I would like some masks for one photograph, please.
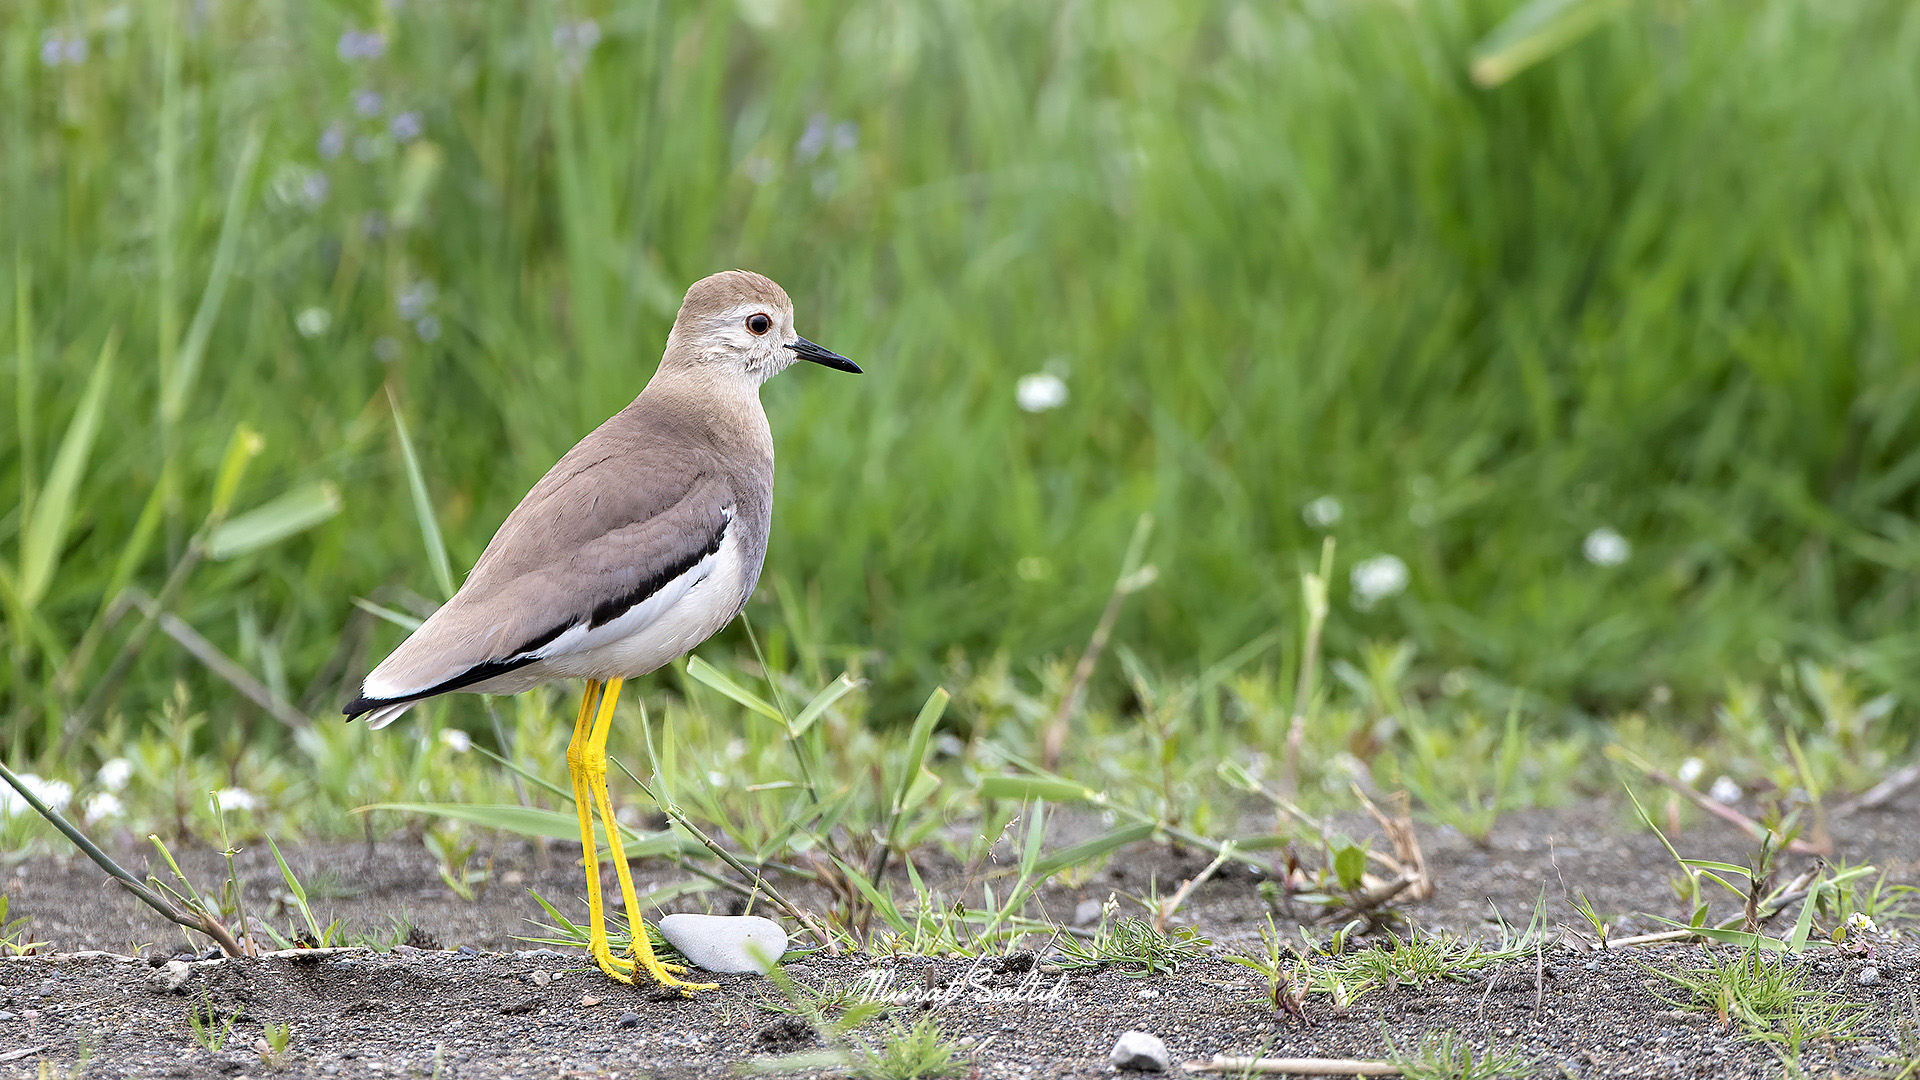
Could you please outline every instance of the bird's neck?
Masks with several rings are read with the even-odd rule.
[[[674,418],[674,423],[686,426],[688,435],[703,440],[723,455],[736,459],[744,455],[756,455],[771,461],[773,450],[770,426],[759,398],[757,383],[745,377],[712,377],[703,372],[662,367],[634,402],[654,416]]]

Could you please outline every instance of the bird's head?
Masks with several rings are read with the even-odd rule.
[[[791,299],[778,284],[759,274],[738,269],[714,274],[692,284],[678,313],[667,347],[668,362],[739,374],[759,384],[798,360],[806,360],[846,372],[858,373],[862,370],[849,359],[810,342],[795,332]]]

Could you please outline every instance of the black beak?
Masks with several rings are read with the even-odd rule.
[[[841,371],[858,374],[863,370],[849,359],[822,347],[804,338],[798,338],[795,342],[786,344],[785,347],[795,352],[799,358]]]

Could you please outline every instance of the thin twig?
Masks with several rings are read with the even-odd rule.
[[[1233,842],[1228,840],[1223,843],[1217,856],[1198,874],[1182,883],[1178,890],[1161,905],[1154,918],[1154,928],[1164,934],[1172,916],[1185,901],[1194,889],[1212,877],[1221,866],[1231,857]]]
[[[1870,789],[1835,808],[1831,815],[1836,818],[1847,816],[1860,810],[1880,807],[1916,784],[1920,782],[1920,761],[1897,770]]]
[[[1187,1061],[1181,1067],[1188,1072],[1220,1072],[1265,1073],[1322,1076],[1403,1076],[1401,1068],[1393,1063],[1354,1059],[1234,1057],[1216,1054],[1209,1061]]]
[[[1107,645],[1126,597],[1151,582],[1153,575],[1140,565],[1146,542],[1152,530],[1153,516],[1144,512],[1138,520],[1112,591],[1086,647],[1071,676],[1068,687],[1043,732],[1042,761],[1049,772],[1057,767],[1067,736],[1070,719],[1078,709],[1087,684],[1101,654]]]
[[[272,690],[175,614],[160,610],[155,600],[137,587],[129,587],[124,594],[129,602],[197,660],[263,710],[290,729],[299,730],[309,725],[310,720],[274,694]]]
[[[1284,791],[1290,800],[1298,791],[1299,754],[1303,744],[1308,710],[1311,703],[1323,628],[1329,610],[1328,591],[1335,544],[1333,536],[1324,539],[1319,572],[1301,574],[1302,598],[1306,616],[1302,654],[1296,677],[1296,695],[1285,747]]]
[[[1732,824],[1746,832],[1756,840],[1762,840],[1773,833],[1768,828],[1732,807],[1715,800],[1637,756],[1620,749],[1616,755],[1639,769],[1650,778],[1689,799],[1699,808]],[[1831,854],[1831,845],[1814,844],[1794,838],[1787,841],[1787,849],[1797,854],[1825,857]]]
[[[215,941],[230,956],[244,955],[241,947],[224,925],[203,908],[188,915],[140,882],[56,811],[47,804],[4,764],[0,762],[0,775],[43,817],[125,889],[171,922],[204,934]]]

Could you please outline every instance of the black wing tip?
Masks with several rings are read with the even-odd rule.
[[[342,711],[346,718],[350,721],[381,706],[384,702],[360,695],[346,705]]]

